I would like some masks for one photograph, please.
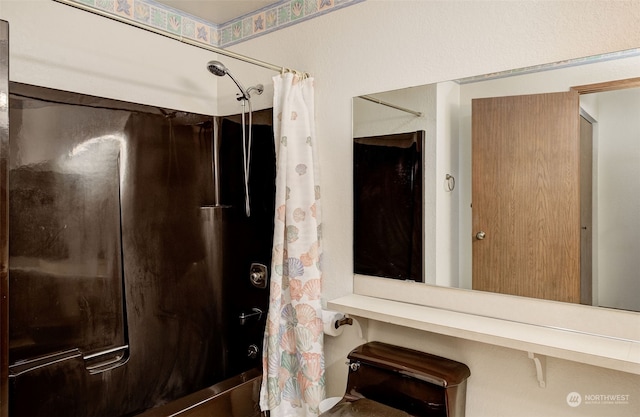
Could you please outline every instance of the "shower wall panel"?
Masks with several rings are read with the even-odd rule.
[[[248,279],[250,262],[270,263],[273,208],[268,198],[273,192],[273,142],[270,126],[264,131],[272,137],[254,141],[258,152],[251,182],[264,190],[252,192],[256,207],[252,218],[244,217],[244,203],[230,199],[224,206],[214,207],[212,117],[192,114],[14,83],[10,84],[10,256],[9,261],[10,293],[10,410],[12,416],[64,415],[101,416],[131,415],[204,388],[260,363],[247,354],[247,343],[261,342],[264,320],[242,325],[237,320],[241,312],[259,305],[266,311],[267,291],[251,287]],[[234,169],[220,166],[221,180],[236,189],[241,178]],[[229,162],[242,142],[229,138],[220,159]]]
[[[268,288],[258,288],[252,285],[249,278],[251,263],[258,263],[270,267],[273,236],[273,227],[275,207],[275,155],[272,125],[271,109],[254,113],[253,138],[250,149],[249,191],[250,217],[246,217],[245,210],[242,134],[242,125],[238,117],[219,118],[220,128],[220,200],[223,205],[230,207],[227,214],[228,234],[224,241],[224,245],[226,256],[224,270],[230,279],[224,280],[224,292],[229,319],[225,320],[227,337],[226,350],[227,359],[226,363],[228,376],[232,376],[251,368],[261,366],[261,352],[268,305]],[[253,313],[255,307],[264,313],[259,317],[253,316],[245,321],[238,320],[241,314]],[[254,356],[249,350],[253,347],[259,349]],[[248,134],[248,125],[244,132]]]

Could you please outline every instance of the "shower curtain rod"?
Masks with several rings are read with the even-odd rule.
[[[151,26],[143,23],[131,21],[85,5],[74,2],[70,0],[54,0],[54,1],[86,11],[123,23],[145,30],[167,37],[192,46],[207,50],[235,59],[276,71],[284,73],[285,72],[308,75],[306,72],[296,70],[272,64],[243,55],[239,54],[217,47],[203,44],[195,42],[189,39]]]
[[[392,108],[405,112],[412,114],[416,116],[420,117],[424,114],[423,113],[389,103],[371,96],[366,95],[357,96],[359,97],[359,98]]]

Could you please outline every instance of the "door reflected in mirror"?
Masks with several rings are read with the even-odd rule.
[[[640,194],[640,49],[584,59],[367,95],[375,101],[353,98],[353,137],[388,134],[390,129],[397,131],[425,131],[423,182],[423,279],[428,284],[486,291],[635,311],[640,311]],[[375,99],[415,111],[417,115],[378,105]],[[365,220],[355,212],[354,230],[367,226]],[[457,178],[454,191],[447,188],[447,175]],[[373,276],[359,267],[354,272]],[[554,102],[561,95],[563,105]]]

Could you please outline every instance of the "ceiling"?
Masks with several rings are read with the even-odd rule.
[[[279,2],[281,0],[155,0],[156,2],[176,9],[217,25],[223,24],[249,13],[253,12],[262,8]]]

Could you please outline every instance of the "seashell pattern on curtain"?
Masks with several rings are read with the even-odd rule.
[[[286,73],[274,77],[274,133],[276,153],[276,204],[270,288],[270,301],[263,345],[263,376],[260,402],[262,410],[269,410],[272,417],[286,416],[307,417],[319,415],[319,403],[325,396],[325,374],[321,296],[322,282],[322,266],[320,200],[320,191],[315,149],[314,92],[313,79],[299,74]]]

